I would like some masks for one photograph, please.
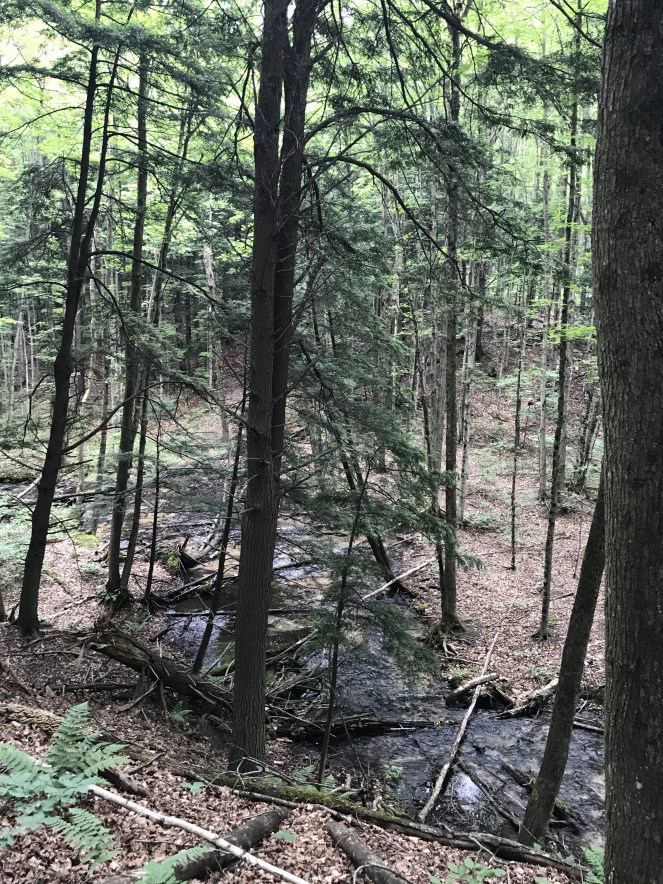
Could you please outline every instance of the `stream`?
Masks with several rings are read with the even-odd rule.
[[[351,641],[340,653],[337,711],[345,716],[370,713],[381,719],[434,721],[436,726],[395,730],[376,736],[353,736],[352,741],[331,743],[328,767],[339,785],[351,778],[352,786],[363,782],[367,804],[378,795],[390,807],[397,805],[414,816],[425,802],[453,742],[466,709],[446,706],[444,697],[448,689],[446,678],[423,673],[408,682],[386,651],[381,632],[366,614],[348,614],[347,625]],[[475,709],[445,790],[429,817],[427,822],[459,832],[484,831],[514,838],[515,830],[508,818],[522,819],[528,795],[504,765],[533,776],[539,768],[547,734],[549,714],[515,719],[499,718],[497,711]],[[346,538],[317,534],[304,522],[281,520],[274,562],[275,573],[270,608],[270,647],[279,648],[308,634],[312,628],[311,612],[319,608],[331,579],[322,568],[311,563],[320,542],[326,542],[341,553],[347,544]],[[551,831],[560,853],[580,855],[582,847],[603,843],[604,815],[603,736],[599,733],[574,729],[565,777],[558,797],[578,818],[552,822]],[[204,629],[207,601],[195,595],[170,610],[171,623],[166,641],[193,659]],[[208,668],[233,659],[234,586],[230,583],[224,590],[222,605],[205,663]],[[404,598],[385,596],[383,600],[398,606],[407,618],[409,631],[421,638],[426,626]],[[292,750],[303,766],[318,759],[314,743],[297,743]],[[228,576],[235,574],[239,540],[235,535],[229,546]],[[316,651],[305,660],[310,669],[327,662],[326,651]],[[399,572],[402,546],[390,551],[395,573]],[[214,573],[215,560],[204,566]],[[192,545],[205,538],[191,536]]]
[[[435,726],[395,730],[376,736],[353,736],[352,741],[331,742],[328,764],[338,786],[350,780],[352,789],[361,784],[367,804],[379,797],[387,807],[399,808],[415,816],[425,802],[453,743],[466,709],[446,706],[447,678],[423,673],[408,682],[385,649],[382,633],[366,614],[349,613],[346,628],[351,640],[340,652],[337,713],[345,715],[372,714],[380,719],[433,721]],[[518,719],[500,718],[495,710],[475,709],[447,784],[426,822],[458,832],[483,831],[514,838],[516,831],[507,818],[522,819],[528,795],[504,766],[510,766],[533,777],[538,770],[547,735],[549,712]],[[318,563],[325,547],[343,553],[348,539],[311,525],[306,519],[281,518],[274,561],[274,578],[270,602],[269,641],[272,650],[294,643],[313,630],[312,612],[319,610],[331,577]],[[604,809],[603,737],[600,733],[574,729],[560,800],[577,816],[577,820],[553,821],[551,833],[561,854],[581,856],[581,848],[603,843]],[[189,659],[195,657],[204,629],[209,597],[194,595],[167,611],[170,622],[165,641]],[[205,661],[206,669],[234,660],[235,588],[231,582],[224,587],[221,607]],[[160,529],[160,548],[181,532],[189,535],[188,552],[203,546],[213,521],[192,513],[170,511]],[[409,632],[421,639],[427,627],[405,598],[388,594],[382,600],[397,606],[407,618]],[[304,766],[318,760],[318,747],[314,742],[291,743],[292,753]],[[226,563],[226,577],[236,576],[239,553],[239,531],[232,533]],[[326,651],[311,652],[305,663],[311,671],[327,662]],[[217,560],[212,559],[190,573],[190,579],[217,572]],[[389,551],[395,574],[401,571],[402,544],[394,544]],[[320,708],[320,695],[302,698],[302,709]],[[146,517],[140,538],[146,542],[150,522]],[[15,494],[26,486],[18,485],[5,488]],[[362,581],[362,594],[375,587]],[[603,724],[598,715],[593,724]]]

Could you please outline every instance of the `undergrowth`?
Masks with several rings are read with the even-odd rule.
[[[87,702],[69,709],[53,738],[50,746],[40,761],[35,761],[26,753],[9,743],[0,743],[0,796],[15,824],[0,830],[0,846],[12,846],[17,836],[46,827],[61,835],[68,844],[80,854],[81,860],[91,871],[117,855],[112,834],[90,811],[76,804],[88,792],[91,786],[101,782],[101,771],[124,763],[128,760],[121,755],[122,745],[105,742],[91,727]],[[178,853],[165,860],[149,862],[142,871],[143,884],[176,884],[175,870],[178,866],[207,852],[210,848],[196,847]]]

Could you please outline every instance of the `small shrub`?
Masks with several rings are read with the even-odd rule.
[[[484,512],[478,514],[471,519],[470,526],[474,529],[492,533],[499,531],[502,527],[502,522],[498,514],[491,512]]]
[[[490,869],[483,864],[476,862],[470,857],[466,857],[460,865],[450,862],[448,864],[449,873],[446,875],[445,884],[455,884],[455,882],[463,882],[463,884],[477,884],[491,878],[501,878],[506,877],[506,871],[499,869]],[[444,884],[436,875],[429,875],[429,880],[430,884]]]

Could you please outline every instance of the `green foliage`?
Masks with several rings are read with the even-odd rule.
[[[498,514],[494,512],[481,512],[471,518],[470,526],[474,529],[484,531],[488,533],[493,533],[498,531],[504,526]]]
[[[114,840],[112,835],[90,811],[74,806],[68,811],[67,818],[57,816],[51,824],[52,828],[61,835],[74,849],[80,853],[82,862],[88,864],[91,870],[98,865],[113,858],[117,852],[114,848]]]
[[[0,743],[0,796],[7,801],[11,813],[15,818],[15,826],[4,828],[0,834],[0,844],[11,847],[16,836],[46,826],[61,834],[70,845],[81,854],[81,858],[91,869],[115,856],[111,835],[94,815],[76,805],[78,798],[88,792],[89,786],[98,782],[100,770],[124,763],[127,759],[118,754],[122,746],[101,742],[99,736],[91,731],[87,703],[70,708],[65,716],[41,762],[35,762],[26,753],[7,743]]]
[[[293,843],[297,842],[297,837],[292,831],[285,829],[287,830],[281,830],[271,835],[271,838],[275,840],[281,840]]]
[[[169,711],[169,716],[172,722],[178,726],[183,727],[186,725],[188,718],[191,714],[191,710],[182,702],[178,702],[173,709]]]
[[[397,783],[401,780],[403,772],[402,766],[389,764],[385,767],[384,774],[384,779],[386,783],[391,784]]]
[[[450,862],[448,863],[449,872],[446,877],[445,884],[454,884],[454,882],[464,882],[464,884],[479,884],[485,880],[492,878],[502,878],[506,876],[506,871],[499,869],[490,869],[481,863],[477,863],[469,857],[466,857],[460,865]],[[429,875],[429,880],[430,884],[442,884],[441,879],[434,875]]]
[[[20,579],[25,558],[30,534],[30,510],[26,508],[10,506],[10,498],[3,494],[0,498],[0,575],[0,589],[9,589],[10,597],[5,600],[11,603],[16,586],[20,584]]]
[[[43,763],[58,771],[64,771],[87,778],[94,778],[104,769],[126,763],[128,759],[119,754],[123,747],[119,744],[112,744],[101,741],[99,733],[91,731],[89,718],[88,703],[83,703],[69,709],[53,738],[51,745],[44,756]]]
[[[181,851],[172,856],[160,861],[154,860],[150,861],[143,869],[143,884],[177,884],[178,879],[176,876],[177,867],[182,865],[186,862],[200,858],[210,851],[209,847],[199,846]]]
[[[204,789],[204,783],[197,781],[192,782],[184,781],[179,785],[184,789],[194,794],[200,794]]]
[[[87,549],[95,549],[99,547],[99,540],[95,535],[80,531],[70,532],[70,537],[76,547],[81,547]]]
[[[594,844],[593,846],[584,849],[584,854],[591,870],[585,878],[586,884],[604,884],[605,878],[604,863],[605,865],[605,852],[603,848]]]

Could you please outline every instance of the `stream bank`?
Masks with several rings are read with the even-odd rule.
[[[455,738],[465,710],[446,706],[447,679],[440,674],[420,673],[407,679],[386,648],[384,636],[365,611],[357,609],[347,617],[346,630],[349,640],[340,655],[337,715],[347,719],[362,715],[395,722],[415,722],[414,726],[398,727],[380,734],[360,733],[346,739],[332,741],[328,768],[338,788],[347,783],[368,803],[396,807],[414,816],[422,808]],[[498,712],[479,708],[473,715],[446,788],[429,817],[429,823],[457,832],[483,831],[513,838],[516,824],[522,818],[528,795],[521,779],[536,775],[545,745],[549,715],[512,719],[498,717]],[[314,612],[323,604],[331,580],[323,568],[309,562],[310,548],[322,540],[300,521],[289,520],[280,525],[274,564],[275,576],[270,604],[270,646],[273,651],[306,637],[315,626]],[[560,852],[580,856],[583,847],[602,843],[604,782],[601,733],[575,729],[560,795],[562,819],[553,820],[551,834]],[[208,598],[194,595],[172,608],[166,642],[189,660],[195,655],[204,627]],[[221,610],[215,621],[215,632],[204,664],[211,668],[233,659],[234,587],[231,582],[224,589]],[[390,595],[383,602],[398,608],[413,635],[422,640],[427,627],[408,596]],[[305,770],[317,761],[317,739],[288,744],[287,751],[294,766]],[[305,720],[322,712],[319,680],[299,697],[295,713]],[[315,673],[327,664],[326,650],[315,649],[303,656],[305,666]],[[394,569],[398,573],[403,546],[392,551]],[[336,552],[342,552],[345,538],[333,537]],[[214,572],[214,561],[205,566]]]

